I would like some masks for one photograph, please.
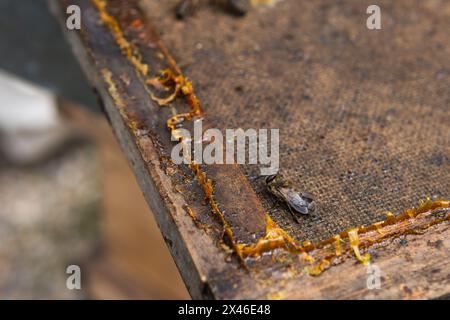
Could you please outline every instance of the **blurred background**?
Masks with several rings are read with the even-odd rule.
[[[106,121],[100,113],[93,93],[44,0],[0,0],[0,299],[189,299],[188,294],[154,220],[131,171]],[[81,267],[81,290],[68,290],[66,268],[73,264]]]

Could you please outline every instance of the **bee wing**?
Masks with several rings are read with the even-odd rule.
[[[309,213],[309,209],[307,207],[303,206],[297,206],[293,205],[291,206],[295,209],[294,210],[301,214],[306,215],[310,214]]]
[[[307,192],[303,192],[302,191],[301,196],[304,198],[310,201],[311,203],[314,199],[313,196],[311,196],[313,195]]]
[[[308,204],[300,195],[300,194],[291,189],[285,188],[283,188],[280,190],[289,206],[297,212],[305,215],[309,214],[308,205]]]

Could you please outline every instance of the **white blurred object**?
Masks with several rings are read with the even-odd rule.
[[[50,152],[54,151],[69,135],[69,130],[64,127],[58,114],[56,98],[53,94],[36,86],[0,70],[0,149],[9,160],[19,164],[27,164],[37,161]]]

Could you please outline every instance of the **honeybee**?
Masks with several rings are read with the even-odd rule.
[[[306,192],[302,192],[300,193],[291,188],[286,182],[276,180],[277,174],[266,176],[265,181],[267,189],[269,192],[287,205],[292,216],[295,222],[299,223],[299,220],[297,214],[308,215],[315,210],[315,203],[312,195]]]
[[[246,14],[249,9],[251,5],[250,0],[211,0],[209,1],[224,7],[233,14],[242,16]],[[183,19],[194,12],[199,7],[201,0],[182,0],[178,5],[176,9],[176,15],[178,19]]]

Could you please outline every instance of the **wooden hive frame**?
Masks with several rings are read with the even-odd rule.
[[[189,83],[148,20],[141,12],[137,2],[129,1],[119,9],[128,9],[117,16],[118,9],[101,0],[76,0],[69,3],[79,5],[83,11],[82,31],[69,31],[65,26],[67,1],[49,1],[51,8],[61,23],[81,65],[103,104],[105,113],[135,174],[146,199],[154,214],[165,240],[192,297],[213,299],[268,298],[298,299],[399,298],[438,298],[450,293],[450,254],[449,205],[448,201],[425,202],[416,210],[406,210],[400,218],[389,217],[386,221],[367,227],[343,232],[339,236],[316,245],[295,243],[289,235],[271,221],[247,179],[236,165],[188,166],[176,166],[171,163],[166,151],[173,143],[170,139],[171,135],[170,111],[160,107],[155,99],[151,99],[147,82],[158,78],[156,70],[171,70],[171,80],[180,85],[181,97],[174,106],[182,113],[184,121],[204,114]],[[367,269],[360,262],[367,262],[357,248],[376,250],[376,264],[382,271],[383,290],[370,290],[367,286]],[[196,211],[212,211],[214,225],[211,231],[195,219]],[[281,258],[275,255],[275,262],[268,256],[258,259],[259,254],[283,250]],[[213,126],[206,115],[204,121],[207,127]],[[191,181],[179,184],[181,176]],[[400,242],[399,235],[408,240]],[[220,235],[223,230],[224,242]]]

